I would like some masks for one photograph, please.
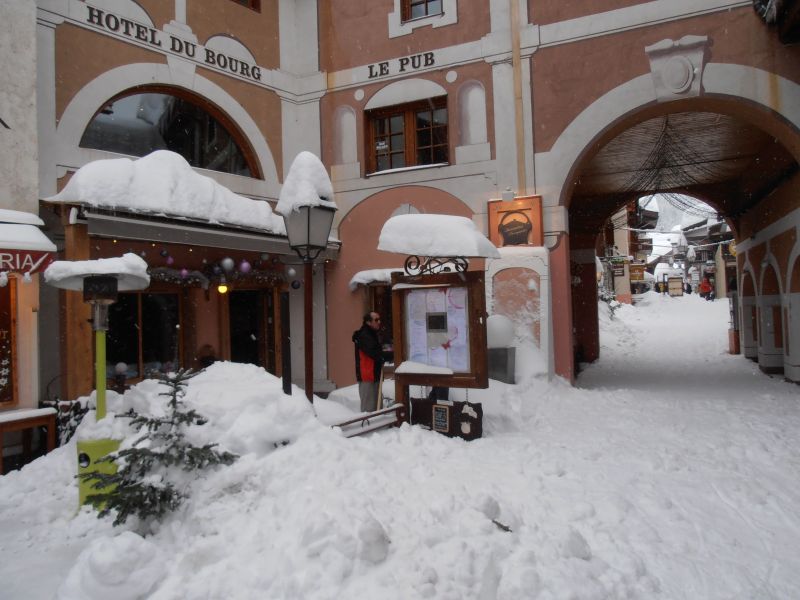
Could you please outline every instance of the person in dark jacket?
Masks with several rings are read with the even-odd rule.
[[[371,312],[364,315],[361,328],[353,333],[352,340],[355,345],[355,360],[356,378],[358,382],[361,410],[365,412],[376,411],[382,367],[384,362],[382,354],[382,348],[378,334],[381,324],[379,313]]]

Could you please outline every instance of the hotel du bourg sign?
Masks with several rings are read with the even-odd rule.
[[[77,7],[81,14],[78,23],[93,30],[103,32],[115,38],[129,41],[166,54],[170,54],[184,58],[205,67],[257,84],[262,84],[262,70],[257,64],[203,46],[111,12],[80,2],[83,8]]]

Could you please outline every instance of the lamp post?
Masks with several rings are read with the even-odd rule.
[[[296,252],[304,264],[304,293],[305,389],[307,399],[313,403],[313,262],[327,246],[336,208],[331,205],[298,205],[283,215],[290,247]]]

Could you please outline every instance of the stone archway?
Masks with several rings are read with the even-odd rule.
[[[592,287],[574,272],[594,250],[594,238],[600,223],[637,194],[667,191],[686,193],[701,198],[728,216],[734,232],[738,228],[740,215],[746,211],[759,210],[756,203],[731,203],[724,184],[735,187],[737,179],[735,169],[724,178],[693,176],[684,181],[664,179],[661,189],[614,183],[603,188],[598,182],[595,188],[576,189],[590,176],[601,152],[631,131],[645,132],[659,120],[681,119],[691,122],[695,115],[718,115],[732,124],[731,130],[742,127],[753,133],[759,147],[752,156],[768,161],[773,155],[787,173],[796,173],[800,150],[800,85],[750,66],[706,64],[701,95],[660,103],[655,96],[650,75],[640,76],[610,91],[587,107],[561,134],[550,151],[536,155],[536,171],[543,174],[536,184],[552,214],[567,221],[569,234],[558,233],[558,219],[552,218],[548,230],[551,252],[553,294],[573,298],[573,310],[552,310],[555,372],[572,380],[575,375],[576,348],[581,350],[584,360],[594,358],[597,314],[574,321],[576,304],[595,303]],[[759,179],[761,173],[741,167],[739,173],[750,176],[744,186],[771,185],[772,173]],[[797,100],[791,107],[770,97],[776,91],[786,101]],[[768,139],[776,140],[775,147],[767,149],[761,142]],[[741,86],[742,79],[753,85]],[[776,155],[762,154],[775,149]],[[769,81],[776,83],[770,92]]]

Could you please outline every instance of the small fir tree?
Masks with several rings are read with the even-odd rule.
[[[143,434],[131,446],[104,457],[97,462],[115,462],[118,466],[117,472],[112,474],[90,472],[79,474],[80,479],[93,481],[92,488],[100,491],[86,497],[99,511],[99,518],[116,511],[114,526],[124,523],[132,514],[143,519],[159,519],[180,505],[185,496],[169,478],[172,466],[188,472],[219,464],[229,465],[237,459],[236,455],[215,449],[216,444],[207,444],[200,447],[191,444],[184,438],[187,426],[205,424],[206,420],[193,409],[187,410],[181,399],[184,395],[187,381],[196,375],[191,369],[182,369],[177,372],[158,377],[169,389],[159,395],[169,397],[167,413],[162,417],[140,415],[132,409],[122,417],[131,418],[131,426]]]

